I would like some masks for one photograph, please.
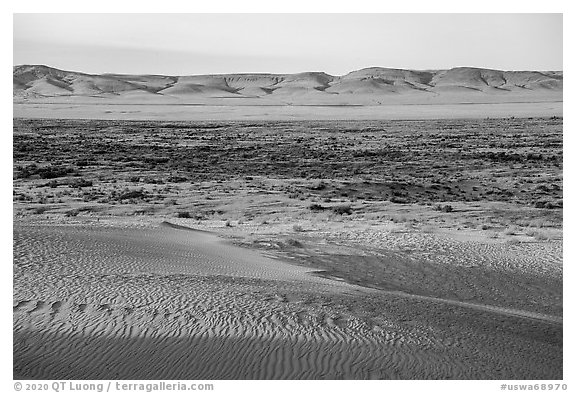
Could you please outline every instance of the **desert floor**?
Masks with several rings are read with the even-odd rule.
[[[417,104],[410,105],[402,104],[376,105],[372,106],[362,105],[239,105],[235,106],[224,103],[220,105],[208,104],[154,104],[126,102],[91,102],[83,104],[71,99],[68,104],[60,100],[53,103],[43,101],[35,103],[27,102],[13,104],[14,118],[62,119],[143,120],[184,121],[201,121],[210,120],[214,121],[287,120],[365,120],[432,119],[453,118],[460,119],[493,117],[497,118],[522,117],[563,116],[563,102],[556,101],[503,103]]]
[[[14,378],[42,379],[559,379],[563,378],[562,237],[562,118],[373,122],[250,122],[216,123],[43,120],[14,120]]]

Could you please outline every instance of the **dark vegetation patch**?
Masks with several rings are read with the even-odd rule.
[[[108,185],[121,181],[138,186],[147,185],[193,184],[204,181],[251,180],[257,178],[291,179],[295,181],[280,187],[280,191],[295,199],[318,201],[389,201],[400,204],[447,205],[451,202],[501,201],[547,210],[562,209],[562,118],[533,119],[318,122],[159,122],[82,120],[14,120],[13,147],[14,179],[22,183],[47,179],[42,185],[48,188],[68,187],[86,189],[79,197],[90,200],[113,201],[139,201],[159,197],[135,189],[111,195]],[[13,197],[25,203],[30,197],[21,193]],[[318,204],[309,207],[313,212],[325,208]],[[349,211],[334,211],[340,215]]]
[[[337,214],[342,215],[346,214],[347,215],[351,215],[352,213],[352,209],[350,205],[337,205],[339,206],[334,206],[332,209],[333,212]]]

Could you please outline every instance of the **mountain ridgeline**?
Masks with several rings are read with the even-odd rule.
[[[563,71],[505,71],[466,67],[438,70],[421,71],[373,67],[351,72],[342,76],[334,76],[321,72],[308,72],[293,74],[229,74],[178,76],[106,74],[98,75],[67,71],[40,65],[22,65],[13,67],[13,96],[15,102],[105,102],[185,104],[252,105],[369,105],[427,103],[463,103],[534,102],[562,101]]]

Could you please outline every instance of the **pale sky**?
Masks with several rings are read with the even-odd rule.
[[[253,72],[292,73],[307,71],[323,71],[333,75],[342,75],[354,70],[374,66],[411,69],[441,69],[464,66],[512,70],[562,70],[562,14],[14,14],[13,64],[43,64],[62,69],[92,73],[123,73],[180,75]]]

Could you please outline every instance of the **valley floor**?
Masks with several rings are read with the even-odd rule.
[[[15,379],[563,379],[563,183],[562,118],[541,118],[344,122],[151,122],[87,120],[14,120],[13,245],[13,370]]]
[[[42,101],[36,103],[30,102],[13,103],[13,118],[60,119],[142,120],[183,121],[240,121],[263,120],[274,121],[297,120],[378,120],[451,119],[524,117],[563,116],[563,101],[554,101],[505,103],[415,104],[411,105],[401,104],[379,105],[370,106],[365,105],[231,105],[227,103],[217,104],[157,104],[121,102],[92,102],[84,104],[71,100],[70,103],[57,102],[53,103]]]

